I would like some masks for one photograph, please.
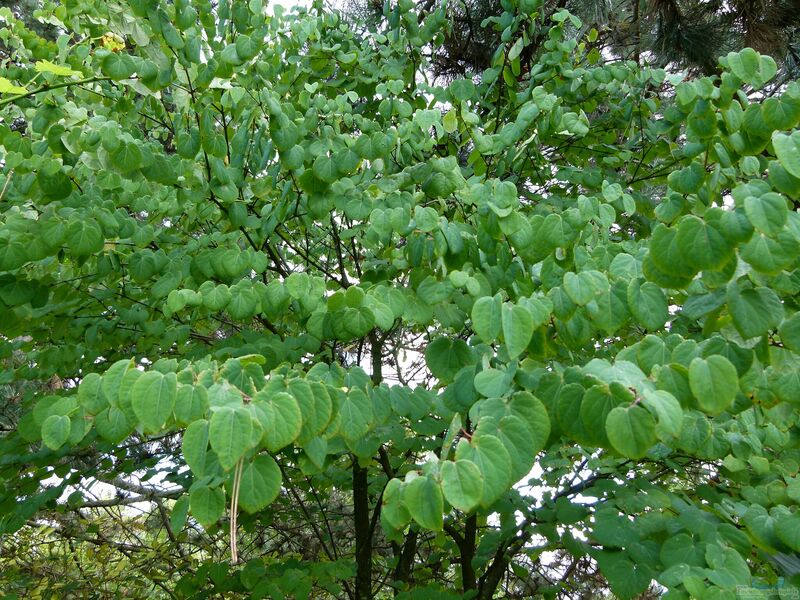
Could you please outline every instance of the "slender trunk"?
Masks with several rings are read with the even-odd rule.
[[[372,598],[372,539],[374,528],[370,518],[369,481],[367,468],[360,466],[356,457],[353,457],[353,464],[352,471],[355,541],[356,578],[355,587],[355,600],[367,600]],[[372,377],[373,384],[378,385],[382,379],[381,345],[374,330],[369,336],[371,349]]]
[[[491,564],[482,578],[478,590],[477,600],[491,600],[505,573],[511,558],[506,553],[505,543],[498,550]]]
[[[412,527],[406,537],[402,546],[399,550],[398,561],[393,574],[393,580],[396,582],[408,583],[411,578],[412,569],[414,562],[414,558],[417,546],[418,531]],[[400,589],[396,589],[395,594],[399,593]]]
[[[640,62],[640,47],[641,43],[640,20],[640,0],[633,0],[633,23],[634,33],[633,37],[634,45],[634,60],[639,66]]]
[[[477,525],[477,517],[473,514],[466,520],[462,547],[460,549],[460,558],[462,574],[462,586],[465,593],[471,590],[475,590],[477,587],[475,572],[472,563],[475,552]]]
[[[367,469],[359,465],[358,461],[354,456],[353,461],[353,492],[354,514],[356,574],[355,589],[355,600],[369,600],[372,596],[372,552]]]

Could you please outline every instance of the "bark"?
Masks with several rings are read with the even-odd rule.
[[[372,596],[372,552],[367,469],[359,465],[358,460],[354,457],[352,470],[353,474],[353,490],[355,541],[356,579],[355,584],[355,600],[369,600]]]

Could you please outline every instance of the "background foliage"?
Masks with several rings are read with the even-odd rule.
[[[538,55],[540,45],[546,41],[546,27],[552,15],[565,8],[581,19],[581,25],[575,25],[571,34],[581,36],[594,27],[599,36],[590,43],[606,55],[639,63],[686,69],[697,74],[718,74],[718,56],[747,47],[775,56],[780,68],[779,77],[771,83],[774,87],[798,76],[798,29],[800,22],[795,2],[785,0],[737,1],[726,2],[699,0],[545,0],[537,10],[539,23],[546,26],[534,30],[521,60],[524,66]],[[500,41],[501,29],[484,26],[495,21],[512,5],[496,0],[471,0],[448,4],[444,11],[449,21],[441,47],[430,53],[431,67],[439,76],[456,77],[479,72],[491,66],[491,57]],[[374,26],[384,22],[385,4],[371,0],[346,0],[342,4],[346,16],[357,26],[366,24]],[[422,0],[416,4],[422,18],[433,9],[443,7],[437,0]]]
[[[427,57],[446,41],[447,7],[433,8],[422,20],[410,0],[387,7],[380,31],[366,36],[321,7],[270,16],[260,2],[70,2],[40,15],[60,31],[54,39],[43,38],[5,9],[1,80],[0,286],[4,404],[0,458],[3,585],[22,594],[96,593],[101,579],[110,593],[202,598],[219,592],[254,597],[573,597],[606,589],[622,599],[665,590],[669,598],[734,598],[739,586],[791,584],[799,545],[797,416],[800,388],[799,246],[800,88],[795,82],[763,92],[777,74],[776,62],[748,48],[721,58],[719,75],[686,80],[630,61],[609,60],[593,45],[599,35],[566,10],[544,11],[536,0],[509,7],[493,21],[500,44],[479,77],[433,81]]]

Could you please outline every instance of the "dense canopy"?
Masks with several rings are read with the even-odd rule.
[[[738,591],[793,585],[794,552],[799,551],[800,259],[800,85],[790,82],[767,97],[759,91],[776,75],[776,62],[749,49],[720,58],[720,75],[697,79],[604,58],[565,9],[538,20],[539,0],[511,3],[495,24],[502,40],[487,69],[474,79],[432,80],[427,58],[444,40],[444,7],[420,19],[409,0],[387,3],[383,30],[363,35],[320,5],[286,14],[251,1],[70,0],[39,16],[59,30],[54,42],[40,37],[3,9],[0,39],[11,59],[0,66],[0,354],[4,363],[0,444],[0,587],[15,593],[111,593],[133,597],[403,597],[575,597],[606,588],[620,598],[663,592],[670,598],[735,598]],[[520,59],[535,35],[547,38],[526,65]]]

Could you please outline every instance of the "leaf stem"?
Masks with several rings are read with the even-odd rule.
[[[234,470],[234,475],[232,489],[232,493],[230,517],[230,537],[231,565],[236,565],[238,562],[238,553],[237,538],[238,504],[244,457],[241,457],[237,463]]]

